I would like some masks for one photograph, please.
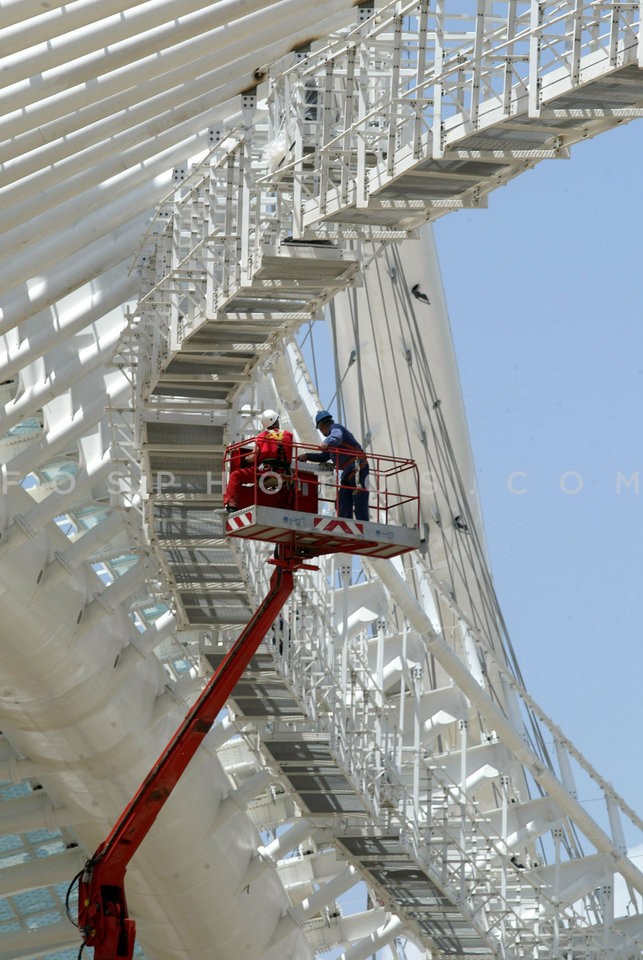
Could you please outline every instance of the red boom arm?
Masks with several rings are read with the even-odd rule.
[[[143,782],[106,839],[87,862],[80,879],[78,920],[84,946],[94,947],[94,960],[131,960],[134,948],[135,921],[128,916],[124,887],[125,873],[130,860],[142,842],[200,744],[210,729],[244,671],[293,589],[293,571],[306,565],[304,560],[283,547],[282,554],[276,561],[268,593],[186,716],[180,727]]]

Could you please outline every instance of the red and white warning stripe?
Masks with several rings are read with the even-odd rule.
[[[240,515],[228,517],[226,521],[226,531],[232,532],[240,530],[251,525],[253,521],[253,515],[252,510]]]
[[[350,535],[363,535],[364,529],[361,523],[349,519],[341,518],[320,517],[314,519],[314,527],[318,532],[333,533],[344,533]]]

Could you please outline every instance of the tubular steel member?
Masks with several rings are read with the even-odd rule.
[[[128,865],[203,740],[293,589],[295,571],[307,567],[305,554],[295,552],[287,546],[279,546],[275,560],[267,561],[275,565],[268,593],[212,677],[106,839],[87,862],[79,878],[78,925],[83,937],[82,949],[86,946],[94,948],[94,960],[132,960],[135,939],[135,922],[128,914],[124,888],[125,873]]]

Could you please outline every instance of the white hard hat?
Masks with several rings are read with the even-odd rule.
[[[267,429],[274,425],[274,424],[279,418],[279,413],[272,409],[265,409],[260,416],[260,420],[264,428]]]

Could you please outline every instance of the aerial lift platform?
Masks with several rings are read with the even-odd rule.
[[[345,552],[363,556],[389,558],[419,547],[419,512],[417,467],[415,461],[378,455],[369,455],[369,521],[335,516],[335,507],[341,486],[332,466],[298,461],[298,456],[320,448],[296,442],[293,446],[294,462],[289,475],[257,466],[251,483],[241,489],[237,510],[226,519],[226,534],[232,537],[261,540],[290,546],[294,551],[311,556],[336,552]],[[242,442],[228,448],[224,461],[225,478],[235,469],[252,446]]]
[[[294,588],[294,572],[317,567],[310,561],[321,555],[339,552],[374,557],[393,557],[419,547],[419,496],[417,468],[414,462],[370,454],[369,521],[336,517],[331,512],[340,488],[334,472],[316,471],[295,459],[294,466],[281,472],[256,466],[251,482],[242,487],[237,510],[226,518],[226,533],[231,537],[255,539],[275,543],[274,554],[267,562],[274,567],[267,594],[229,651],[109,834],[71,884],[79,882],[78,926],[82,937],[79,958],[86,946],[94,948],[94,960],[133,960],[136,924],[128,913],[124,887],[126,869],[172,792]],[[224,488],[231,471],[252,448],[247,441],[230,446],[226,452]],[[295,454],[314,448],[296,444]]]

